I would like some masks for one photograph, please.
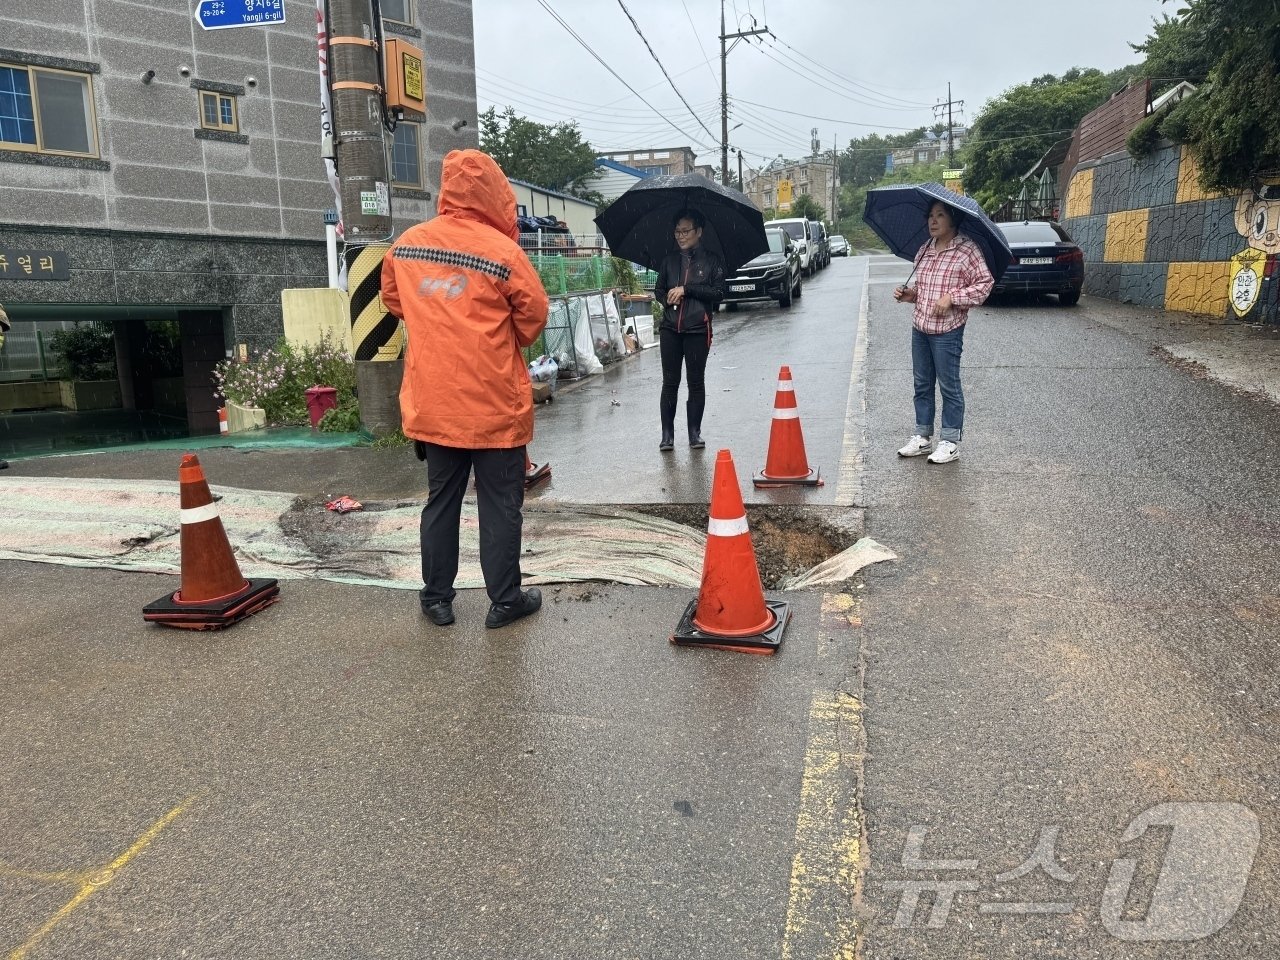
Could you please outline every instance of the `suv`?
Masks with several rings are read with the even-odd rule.
[[[801,268],[798,249],[784,229],[766,229],[769,250],[738,269],[734,275],[726,279],[726,294],[723,302],[728,310],[736,310],[738,303],[767,300],[776,300],[781,307],[790,307],[793,300],[802,296]]]
[[[810,221],[810,227],[814,248],[812,258],[815,264],[815,271],[825,269],[830,263],[829,243],[825,227],[821,221]]]
[[[765,228],[780,228],[785,230],[799,250],[802,275],[806,277],[816,272],[817,266],[812,260],[813,245],[812,222],[804,218],[786,218],[770,221],[765,224]]]

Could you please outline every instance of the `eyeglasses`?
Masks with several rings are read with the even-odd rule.
[[[676,228],[674,231],[675,235],[680,236],[687,236],[695,233],[697,228]]]

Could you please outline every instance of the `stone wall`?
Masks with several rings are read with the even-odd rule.
[[[1280,187],[1263,184],[1235,195],[1208,194],[1200,186],[1196,166],[1186,147],[1167,145],[1139,161],[1124,152],[1079,165],[1071,175],[1065,201],[1064,225],[1085,251],[1085,293],[1152,307],[1203,314],[1221,319],[1280,324],[1280,269],[1276,268],[1280,245]]]

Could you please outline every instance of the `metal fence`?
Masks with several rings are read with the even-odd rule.
[[[652,290],[656,280],[656,273],[613,257],[602,236],[541,231],[536,233],[521,233],[519,242],[540,274],[548,294],[553,295],[603,290],[613,288],[629,291],[633,289]]]
[[[50,351],[50,340],[53,334],[60,331],[73,329],[76,325],[73,321],[45,321],[15,323],[5,337],[4,346],[0,350],[0,382],[17,382],[35,380],[57,379],[61,374],[61,359]]]

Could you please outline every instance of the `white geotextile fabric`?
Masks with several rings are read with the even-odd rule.
[[[69,478],[28,478],[9,476],[3,482],[5,512],[0,517],[0,558],[173,574],[181,573],[178,482]],[[416,589],[421,587],[418,525],[421,502],[337,515],[316,503],[300,504],[292,494],[214,486],[222,521],[242,572],[247,577],[308,578]],[[699,586],[706,535],[682,525],[628,511],[573,509],[544,510],[525,508],[522,567],[527,583],[601,580],[640,585]],[[463,509],[458,588],[484,586],[478,558],[478,528],[475,503],[467,500]],[[310,539],[327,543],[321,556],[303,538],[287,531],[301,527],[315,533]],[[291,515],[283,528],[280,520],[300,506],[306,516]]]

